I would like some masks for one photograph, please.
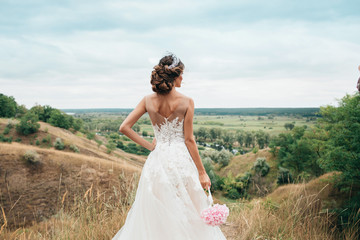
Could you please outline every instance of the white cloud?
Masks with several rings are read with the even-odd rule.
[[[41,13],[37,10],[23,18],[28,20],[29,29],[20,28],[19,32],[4,33],[0,35],[0,92],[14,96],[19,103],[30,107],[36,102],[60,108],[119,107],[134,107],[144,94],[151,93],[150,76],[152,68],[168,50],[178,55],[185,64],[184,85],[180,91],[196,99],[196,107],[314,107],[323,105],[354,91],[358,75],[357,67],[360,63],[360,43],[359,18],[351,14],[347,17],[336,17],[346,14],[345,10],[329,9],[337,14],[330,14],[328,19],[316,20],[287,15],[281,12],[276,19],[274,6],[265,5],[275,13],[267,18],[261,17],[256,19],[237,18],[230,6],[241,8],[256,7],[242,2],[238,3],[229,1],[218,6],[216,2],[191,4],[187,1],[180,5],[176,2],[121,2],[108,1],[70,6],[47,6],[48,12]],[[206,15],[217,7],[224,13],[213,16]],[[9,25],[4,26],[0,24],[0,28],[9,29]],[[19,26],[13,22],[15,29]],[[318,16],[324,16],[326,11]]]

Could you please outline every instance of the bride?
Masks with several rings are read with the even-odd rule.
[[[155,93],[144,96],[137,106],[127,117],[118,130],[137,143],[151,151],[143,167],[137,189],[135,199],[128,213],[125,223],[112,240],[220,240],[226,239],[219,227],[207,225],[200,217],[200,212],[210,206],[204,189],[212,185],[201,161],[193,133],[194,100],[176,91],[175,87],[181,87],[184,65],[175,55],[171,54],[162,58],[152,71],[151,78],[152,89]],[[141,137],[131,128],[140,117],[148,111],[155,137],[152,144]]]

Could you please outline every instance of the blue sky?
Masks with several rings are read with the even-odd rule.
[[[185,64],[183,86],[176,90],[195,99],[195,107],[317,107],[334,103],[347,93],[351,94],[356,91],[356,83],[360,74],[357,68],[360,64],[360,4],[355,1],[259,1],[187,1],[82,1],[15,1],[0,0],[0,93],[14,96],[18,103],[30,108],[36,103],[61,108],[134,108],[143,96],[151,93],[150,76],[153,67],[167,51],[175,53]]]

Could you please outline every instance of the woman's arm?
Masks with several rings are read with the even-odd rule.
[[[151,151],[154,149],[155,145],[155,140],[151,143],[146,140],[137,134],[132,128],[132,127],[141,116],[146,112],[145,101],[145,96],[131,113],[125,119],[120,126],[119,131],[124,134],[132,140],[147,149]]]
[[[211,182],[210,179],[207,174],[201,160],[193,133],[193,125],[194,107],[194,103],[193,99],[190,98],[190,103],[187,111],[185,115],[184,124],[184,133],[185,143],[194,162],[198,170],[199,174],[199,176],[202,187],[207,189],[208,186],[211,186]]]

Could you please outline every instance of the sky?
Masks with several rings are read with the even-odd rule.
[[[144,95],[151,94],[150,75],[153,68],[168,52],[174,53],[185,65],[182,86],[176,90],[194,99],[196,108],[241,107],[317,107],[336,104],[344,95],[356,93],[356,82],[360,75],[358,68],[360,64],[360,4],[356,1],[329,0],[325,1],[253,0],[161,1],[149,0],[139,1],[105,0],[101,1],[85,0],[68,1],[32,0],[0,0],[0,93],[14,97],[17,102],[30,108],[36,104],[47,105],[57,108],[134,108]]]

